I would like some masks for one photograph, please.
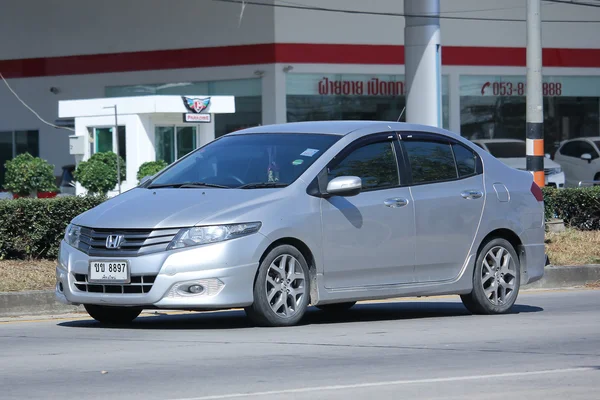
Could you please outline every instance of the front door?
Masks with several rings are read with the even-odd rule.
[[[451,280],[457,278],[464,264],[478,229],[485,198],[484,184],[481,164],[476,153],[461,144],[439,136],[419,135],[402,135],[402,144],[411,173],[412,183],[410,188],[414,202],[416,227],[416,246],[415,281],[420,282],[434,282]]]
[[[375,135],[352,145],[343,151],[335,162],[328,167],[328,180],[341,176],[359,176],[363,183],[363,190],[360,194],[350,197],[335,196],[322,200],[321,205],[323,228],[324,279],[326,288],[346,288],[405,283],[413,281],[414,260],[414,210],[409,188],[401,186],[396,154],[399,150],[396,133]]]

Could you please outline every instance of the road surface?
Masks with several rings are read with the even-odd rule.
[[[346,313],[332,316],[312,308],[303,325],[291,328],[253,328],[240,311],[142,316],[127,328],[106,328],[83,316],[66,319],[0,321],[0,399],[174,399],[370,399],[600,399],[600,290],[521,292],[513,314],[500,316],[470,316],[456,297],[398,300],[387,303],[360,304]]]

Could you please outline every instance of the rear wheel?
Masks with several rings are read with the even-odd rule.
[[[96,320],[102,323],[109,324],[124,324],[132,322],[142,312],[142,308],[130,307],[106,306],[86,304],[84,306],[89,315]]]
[[[462,302],[469,311],[475,314],[502,314],[508,312],[515,303],[520,287],[520,266],[518,257],[514,248],[507,240],[500,238],[495,238],[485,244],[478,255],[473,276],[473,289],[471,293],[460,297]]]
[[[330,312],[340,312],[345,311],[353,307],[356,303],[357,302],[345,302],[343,303],[330,304],[316,305],[315,307],[323,311]]]
[[[254,285],[254,303],[245,309],[247,316],[256,324],[262,326],[289,326],[297,324],[303,317],[308,306],[310,294],[309,287],[309,270],[307,262],[299,250],[289,245],[281,245],[270,251],[260,265]]]
[[[594,181],[600,181],[600,173],[597,173],[594,178]],[[600,184],[596,183],[595,182],[594,186],[600,186]]]

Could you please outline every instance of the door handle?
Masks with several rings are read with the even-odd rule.
[[[403,198],[391,198],[385,200],[384,203],[385,206],[393,208],[397,208],[405,206],[408,204],[408,200]]]
[[[483,192],[475,190],[466,190],[462,192],[461,191],[461,196],[465,199],[477,199],[482,197],[483,196]]]

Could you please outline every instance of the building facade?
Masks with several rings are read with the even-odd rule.
[[[75,163],[68,146],[71,131],[50,126],[36,117],[30,108],[46,121],[54,124],[58,117],[58,100],[173,94],[235,95],[235,114],[215,116],[216,137],[244,127],[292,121],[335,119],[369,119],[398,120],[405,104],[403,2],[399,0],[379,0],[373,4],[352,0],[299,0],[294,5],[326,8],[330,11],[287,8],[291,3],[274,0],[262,0],[262,6],[211,0],[127,0],[112,8],[103,3],[57,0],[36,3],[35,14],[26,2],[5,0],[0,18],[0,72],[15,93],[0,81],[0,183],[3,179],[5,161],[24,151],[46,158],[60,175],[62,166]],[[442,125],[468,138],[525,138],[525,85],[526,3],[522,0],[441,0],[442,82]],[[551,153],[563,139],[600,134],[600,8],[542,1],[545,151]],[[192,150],[201,141],[194,137],[194,127],[175,124],[156,128],[155,157],[170,162]],[[99,127],[91,138],[97,152],[109,146],[111,127]],[[357,10],[363,13],[344,13],[339,10]],[[119,137],[134,133],[122,131]]]

